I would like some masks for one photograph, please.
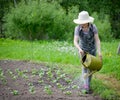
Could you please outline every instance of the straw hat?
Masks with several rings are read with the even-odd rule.
[[[78,19],[74,19],[73,22],[77,24],[82,24],[89,23],[93,23],[94,19],[93,17],[89,16],[88,12],[86,11],[81,11],[78,16]]]

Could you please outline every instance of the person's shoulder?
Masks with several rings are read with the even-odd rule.
[[[97,24],[90,24],[94,27],[92,28],[97,28],[96,25]]]
[[[75,25],[75,30],[79,30],[80,28],[80,26],[78,24],[76,27]]]
[[[94,33],[98,33],[98,32],[97,28],[95,24],[91,24],[91,27]]]
[[[97,29],[96,25],[92,23],[90,25],[91,29],[94,29],[92,30]]]
[[[91,27],[95,27],[97,26],[93,23],[91,23],[90,25]]]
[[[81,26],[78,25],[76,26],[75,27],[75,28],[79,28]]]

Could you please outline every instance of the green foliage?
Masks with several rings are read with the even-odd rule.
[[[67,16],[66,13],[62,8],[57,2],[53,2],[51,1],[50,3],[42,0],[42,1],[39,2],[35,1],[29,1],[27,4],[23,2],[19,3],[16,8],[12,8],[10,12],[5,17],[6,22],[4,26],[7,31],[6,32],[6,37],[15,38],[27,39],[31,40],[40,39],[50,39],[69,40],[69,41],[73,40],[73,35],[75,24],[73,23],[73,19],[78,17],[78,6],[71,6],[68,8],[67,9]],[[109,21],[109,16],[104,14],[105,13],[91,13],[91,14],[95,19],[95,23],[98,28],[98,30],[101,40],[110,40],[112,36],[111,31],[111,25]],[[87,6],[87,2],[86,0],[86,4]],[[81,1],[80,5],[82,3]]]
[[[0,1],[1,5],[0,12],[1,12],[0,19],[1,24],[0,31],[1,31],[0,35],[1,37],[3,36],[4,38],[4,30],[7,30],[6,35],[6,37],[28,39],[41,39],[46,38],[70,40],[72,39],[73,25],[72,21],[75,15],[79,13],[71,13],[72,17],[69,16],[70,12],[70,10],[72,7],[76,7],[77,8],[76,11],[86,10],[91,14],[94,12],[97,12],[103,20],[99,23],[101,24],[103,22],[107,23],[108,22],[108,26],[107,24],[105,24],[102,26],[100,26],[100,30],[102,28],[105,30],[109,28],[111,28],[110,31],[110,32],[111,33],[113,38],[115,38],[119,39],[120,37],[120,32],[119,28],[120,24],[119,25],[120,19],[119,15],[120,11],[120,4],[118,0],[113,3],[112,0],[102,0],[98,1],[92,0],[45,0],[2,0]],[[8,12],[10,13],[4,17],[8,18],[4,20],[3,21],[3,16]],[[107,15],[106,14],[110,17],[110,20],[108,21],[108,18],[104,17],[106,18],[102,17]],[[10,5],[16,7],[11,10],[10,9]],[[3,29],[3,24],[6,23],[5,27]],[[24,2],[20,3],[18,3],[22,1]],[[108,36],[109,37],[108,35],[106,37],[106,40]],[[106,33],[109,34],[108,31]],[[11,13],[9,12],[10,10],[11,12]],[[104,20],[106,20],[107,18],[107,21]],[[102,39],[102,34],[101,37]]]
[[[50,95],[52,94],[51,85],[46,85],[44,88],[44,92],[45,92]]]
[[[118,55],[117,54],[117,48],[119,43],[119,39],[118,41],[114,41],[114,40],[111,42],[104,42],[101,44],[102,48],[103,62],[103,67],[101,71],[100,72],[102,73],[111,75],[115,77],[119,80],[120,80],[120,76],[119,69],[120,65],[119,67],[120,63],[120,56]]]
[[[28,2],[27,6],[24,2],[19,3],[16,8],[12,8],[10,13],[8,13],[5,17],[6,22],[5,27],[7,29],[6,36],[8,37],[17,38],[30,39],[30,40],[47,38],[54,39],[65,39],[69,37],[69,39],[73,30],[71,27],[73,27],[73,23],[72,20],[71,15],[66,16],[65,12],[59,4],[55,2],[49,3],[44,1],[40,1],[39,3],[36,1],[30,1],[32,2]]]
[[[95,18],[95,22],[94,22],[96,25],[98,29],[98,33],[101,40],[104,41],[109,41],[107,40],[111,41],[112,37],[111,30],[111,25],[109,21],[109,16],[108,15],[104,15],[102,19],[101,20],[102,15],[99,15],[99,14],[95,12],[94,14],[93,12],[92,16]]]
[[[18,90],[13,90],[11,93],[14,95],[18,95],[19,94]]]

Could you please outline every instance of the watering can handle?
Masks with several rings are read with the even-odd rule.
[[[82,60],[85,55],[90,54],[88,52],[84,51],[84,55],[82,55],[81,61],[83,65],[83,66],[87,68],[87,67],[83,62],[83,60]]]
[[[84,63],[82,63],[84,67],[88,68],[87,67]]]

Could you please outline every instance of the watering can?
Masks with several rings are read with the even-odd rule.
[[[88,53],[85,53],[82,58],[82,65],[92,71],[99,71],[102,67],[102,60],[101,62],[100,58],[94,56]]]

